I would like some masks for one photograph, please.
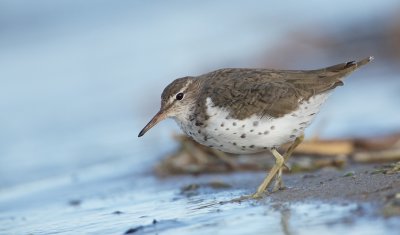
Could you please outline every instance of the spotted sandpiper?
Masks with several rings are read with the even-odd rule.
[[[311,122],[333,89],[344,84],[342,79],[359,67],[371,61],[374,57],[369,57],[357,62],[353,61],[315,70],[281,70],[265,69],[231,68],[221,69],[195,77],[191,76],[176,79],[165,88],[161,96],[161,109],[141,131],[139,137],[143,136],[147,131],[163,119],[171,117],[179,124],[183,132],[199,143],[228,153],[243,154],[255,153],[269,150],[276,159],[275,164],[259,187],[253,197],[261,197],[276,176],[274,191],[282,185],[282,168],[296,146],[302,141],[305,129]],[[277,150],[282,144],[292,143],[287,152],[282,156]]]

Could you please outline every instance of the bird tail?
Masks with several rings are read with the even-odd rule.
[[[315,73],[319,74],[318,78],[324,78],[320,80],[322,80],[328,84],[331,84],[327,90],[329,90],[333,89],[338,86],[342,86],[343,85],[343,81],[346,76],[353,72],[360,67],[368,63],[374,59],[375,58],[371,56],[358,61],[351,61],[331,66],[317,70],[314,70]]]
[[[350,73],[362,66],[368,63],[374,59],[373,55],[369,57],[365,58],[357,62],[358,61],[351,61],[344,63],[339,64],[328,67],[323,70],[328,73],[337,73],[343,76],[346,74]]]
[[[341,63],[321,69],[316,70],[312,71],[315,72],[319,74],[324,77],[331,79],[329,80],[337,81],[341,86],[342,82],[341,81],[349,74],[351,73],[360,67],[368,63],[374,59],[374,58],[375,57],[371,56],[358,61],[350,61],[345,63]]]
[[[370,61],[374,60],[374,57],[372,56],[367,57],[369,58],[365,58],[357,62],[356,65],[358,67],[360,67],[370,62]]]

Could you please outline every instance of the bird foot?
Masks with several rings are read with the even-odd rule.
[[[283,169],[284,168],[289,171],[291,171],[291,169],[285,162],[283,165]]]
[[[281,174],[278,174],[275,180],[274,185],[271,191],[271,192],[275,192],[281,190],[285,188],[282,178]]]
[[[251,199],[256,199],[254,200],[262,199],[265,195],[265,193],[261,192],[257,192],[251,195],[250,196]]]
[[[249,195],[244,195],[237,198],[235,198],[231,200],[227,201],[230,202],[242,202],[246,200],[258,200],[264,198],[265,195],[266,197],[266,193],[264,192],[256,192],[256,193]]]
[[[272,192],[277,192],[278,191],[287,189],[288,188],[282,185],[275,184],[271,191]]]

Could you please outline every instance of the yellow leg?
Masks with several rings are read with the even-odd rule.
[[[257,190],[257,192],[251,197],[255,198],[259,198],[263,196],[261,195],[265,192],[272,180],[275,176],[280,168],[283,166],[284,160],[283,156],[274,148],[272,148],[271,151],[276,160],[275,164],[272,168],[269,173],[264,180],[260,185]]]
[[[292,154],[294,150],[304,139],[304,135],[298,136],[295,140],[285,153],[284,156],[284,165],[289,169],[285,164],[288,160]],[[278,172],[276,177],[274,186],[272,190],[274,192],[279,190],[280,189],[284,188],[284,184],[282,178],[282,168],[280,168]]]
[[[280,168],[276,176],[274,186],[272,190],[272,192],[275,192],[279,190],[284,188],[284,184],[282,178],[282,168]]]
[[[216,149],[210,148],[210,150],[213,154],[215,156],[221,161],[227,165],[231,170],[234,170],[238,168],[238,166],[235,160],[231,157],[226,155],[227,154],[221,151]]]

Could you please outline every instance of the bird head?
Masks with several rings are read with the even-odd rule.
[[[143,136],[146,132],[158,123],[163,120],[167,118],[172,118],[183,119],[187,117],[187,113],[194,107],[195,100],[199,90],[196,79],[193,77],[183,77],[175,80],[166,87],[162,93],[161,98],[161,107],[157,114],[153,117],[149,123],[141,130],[138,136],[139,137]]]

